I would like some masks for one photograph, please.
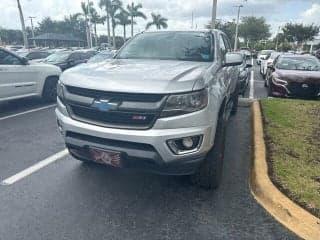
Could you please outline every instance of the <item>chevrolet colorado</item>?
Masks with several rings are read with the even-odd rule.
[[[191,175],[194,182],[205,188],[218,188],[221,179],[224,151],[225,131],[228,118],[237,111],[239,86],[238,81],[239,70],[237,66],[244,62],[241,54],[231,52],[231,46],[227,37],[223,32],[217,30],[207,31],[168,31],[144,32],[137,35],[125,44],[110,61],[82,65],[63,72],[58,85],[58,95],[56,113],[58,126],[71,155],[82,162],[91,161],[116,167],[140,169],[167,175]]]

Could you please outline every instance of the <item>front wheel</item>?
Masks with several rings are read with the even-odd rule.
[[[205,159],[198,170],[195,174],[191,176],[192,181],[199,186],[208,189],[217,189],[221,183],[223,166],[224,152],[225,146],[225,142],[226,122],[222,114],[219,118],[216,130],[215,138],[213,147],[207,155]]]
[[[236,114],[238,109],[239,95],[240,87],[240,83],[239,84],[238,82],[235,90],[233,94],[232,93],[232,98],[233,106],[232,104],[231,114],[234,115]]]
[[[57,89],[58,77],[50,77],[46,79],[45,84],[43,90],[43,99],[47,102],[52,102],[56,101],[57,95]]]

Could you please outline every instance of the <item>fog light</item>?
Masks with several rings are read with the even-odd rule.
[[[193,147],[194,143],[191,137],[186,137],[188,138],[183,138],[182,141],[183,146],[187,149],[191,149]]]
[[[204,135],[199,135],[195,136],[191,136],[183,138],[168,140],[167,143],[171,151],[175,154],[180,155],[184,154],[193,153],[199,150],[202,142],[203,136]]]

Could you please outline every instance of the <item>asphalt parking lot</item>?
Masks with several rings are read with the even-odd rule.
[[[249,107],[240,107],[236,116],[231,118],[228,126],[223,179],[221,187],[216,191],[208,191],[192,186],[186,177],[172,177],[122,170],[116,170],[92,164],[87,165],[74,160],[68,155],[10,185],[0,185],[0,199],[1,203],[0,220],[0,240],[23,239],[41,240],[58,239],[187,239],[298,239],[294,235],[279,224],[254,201],[248,185],[251,160],[251,116]],[[46,106],[40,100],[30,99],[11,102],[0,105],[0,181],[8,178],[64,149],[64,143],[57,130],[53,106]],[[261,98],[267,95],[257,67],[254,67],[254,98]],[[250,89],[245,96],[250,97]]]

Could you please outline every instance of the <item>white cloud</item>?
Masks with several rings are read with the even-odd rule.
[[[315,24],[320,25],[320,4],[313,4],[311,8],[305,11],[301,14],[303,19],[303,22],[310,24],[314,23]]]

